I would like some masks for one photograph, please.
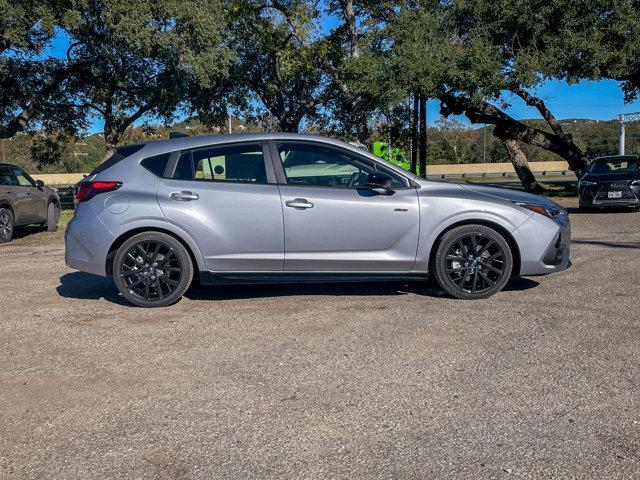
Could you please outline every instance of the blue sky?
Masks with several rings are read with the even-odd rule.
[[[587,118],[599,120],[609,120],[616,119],[619,113],[640,112],[640,100],[626,105],[623,100],[623,95],[618,82],[610,80],[595,82],[588,82],[584,81],[577,84],[570,85],[561,81],[554,80],[543,83],[534,93],[544,99],[548,107],[559,119],[578,118]],[[504,98],[512,105],[506,110],[509,115],[517,119],[540,118],[538,112],[533,108],[529,107],[519,98],[508,96]],[[65,35],[59,34],[48,51],[43,54],[58,57],[64,57],[69,43],[68,39]],[[440,118],[438,101],[429,101],[427,122],[432,125]],[[103,128],[101,119],[95,119],[90,128],[90,133],[99,132]],[[468,123],[464,117],[459,117],[461,121]],[[330,22],[323,26],[330,29]]]

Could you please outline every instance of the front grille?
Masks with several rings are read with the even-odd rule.
[[[614,187],[609,185],[610,186],[602,186],[596,195],[596,200],[606,201],[625,200],[636,200],[637,198],[632,189],[627,185],[622,185]],[[623,197],[615,199],[611,199],[607,196],[609,192],[621,192]]]

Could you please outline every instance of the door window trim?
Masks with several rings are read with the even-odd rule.
[[[351,150],[323,142],[319,142],[308,140],[298,140],[276,139],[268,141],[271,162],[274,169],[278,185],[285,186],[290,186],[306,188],[315,188],[332,189],[348,191],[350,190],[357,191],[359,188],[349,188],[340,186],[324,185],[296,184],[288,183],[283,163],[278,150],[279,145],[284,144],[294,144],[324,147],[350,157],[354,156],[363,162],[373,166],[376,171],[381,171],[402,179],[406,187],[393,189],[400,190],[415,189],[410,179],[395,171],[384,167],[374,160]]]
[[[167,164],[163,177],[165,179],[182,182],[194,181],[213,184],[217,183],[250,185],[263,185],[276,184],[276,177],[270,157],[269,149],[266,141],[259,140],[253,141],[246,141],[223,143],[217,143],[179,150],[173,151]],[[192,152],[208,149],[220,149],[238,147],[245,145],[260,145],[267,179],[267,182],[258,182],[218,179],[202,179],[198,178],[188,179],[179,179],[173,178],[179,159],[184,152]]]

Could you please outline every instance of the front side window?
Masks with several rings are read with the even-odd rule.
[[[283,166],[288,185],[305,185],[341,188],[360,188],[364,186],[369,173],[380,171],[391,175],[393,179],[391,188],[403,188],[407,185],[402,178],[387,170],[379,167],[372,162],[354,155],[332,148],[319,145],[287,143],[278,145],[278,153]]]
[[[35,183],[28,174],[25,173],[22,169],[18,168],[14,168],[14,172],[15,176],[17,179],[20,186],[26,186],[24,187],[34,186]]]
[[[173,175],[173,179],[183,179],[213,181],[224,181],[258,183],[267,183],[266,171],[261,144],[253,144],[251,145],[244,145],[220,147],[210,147],[182,152],[179,158]]]

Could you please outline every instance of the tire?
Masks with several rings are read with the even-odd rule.
[[[14,229],[15,227],[14,222],[14,218],[12,213],[9,209],[5,208],[0,208],[0,243],[5,243],[10,242],[13,238]]]
[[[48,206],[47,215],[47,221],[45,224],[47,231],[52,232],[57,232],[60,215],[60,208],[55,202],[50,202]]]
[[[113,266],[113,275],[114,281],[119,291],[128,302],[136,306],[148,308],[168,306],[176,302],[181,298],[192,282],[194,272],[192,260],[188,252],[181,242],[169,235],[159,232],[143,232],[128,239],[118,250],[115,256]]]
[[[502,289],[510,279],[513,266],[513,257],[508,242],[495,230],[483,225],[471,224],[457,227],[445,233],[439,242],[431,268],[440,287],[452,296],[461,299],[481,299],[490,297]]]

